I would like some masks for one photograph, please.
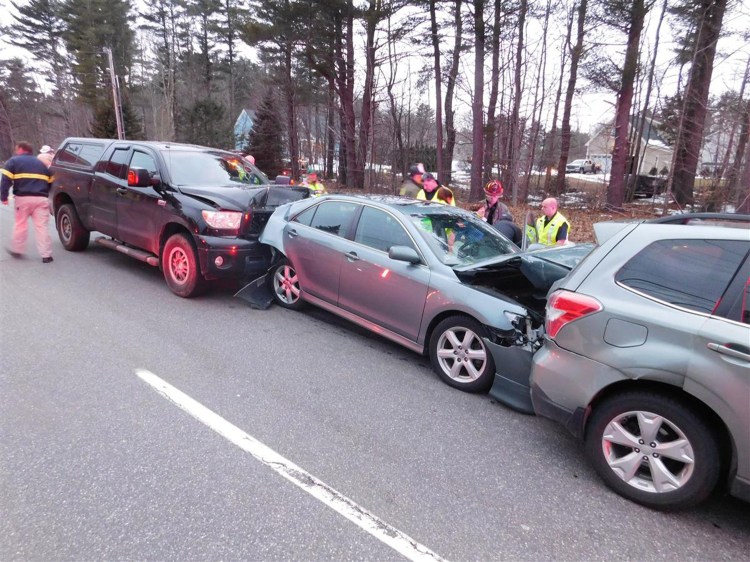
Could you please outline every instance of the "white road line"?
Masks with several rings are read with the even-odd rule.
[[[329,486],[201,404],[149,371],[142,369],[136,369],[136,375],[160,394],[186,412],[291,482],[405,557],[410,560],[432,562],[445,560],[439,555],[379,518],[375,515]]]

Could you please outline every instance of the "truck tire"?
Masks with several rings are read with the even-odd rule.
[[[174,234],[167,241],[164,247],[161,260],[164,277],[169,288],[176,295],[185,298],[195,297],[205,291],[207,281],[202,277],[196,250],[190,240],[183,234]]]
[[[58,210],[56,216],[56,226],[59,238],[64,248],[69,251],[82,251],[88,246],[90,239],[90,232],[83,227],[72,204],[64,204]]]

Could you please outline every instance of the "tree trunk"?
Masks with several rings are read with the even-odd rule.
[[[572,49],[570,73],[566,94],[561,127],[561,148],[554,194],[559,195],[565,191],[565,168],[567,163],[571,137],[570,124],[570,117],[577,76],[578,67],[583,51],[584,27],[585,19],[587,8],[587,0],[581,0],[578,8],[577,39],[575,47]]]
[[[353,187],[363,189],[365,184],[365,168],[367,161],[367,157],[373,108],[373,84],[375,68],[375,46],[374,41],[376,26],[378,22],[377,7],[375,2],[370,2],[370,6],[365,17],[365,28],[366,34],[365,57],[366,64],[364,88],[362,96],[362,104],[358,144],[357,148],[356,171],[354,177]]]
[[[744,159],[745,162],[744,169],[740,182],[740,186],[744,186],[744,189],[738,186],[738,200],[739,202],[736,208],[736,212],[739,213],[750,214],[750,189],[747,188],[750,186],[750,140],[746,139]],[[746,122],[749,132],[750,130],[750,110],[748,113],[748,119]]]
[[[489,181],[493,176],[495,160],[493,157],[493,150],[496,134],[497,125],[496,120],[496,112],[500,77],[499,60],[500,38],[500,20],[502,5],[502,0],[494,0],[494,12],[491,43],[491,56],[492,62],[491,66],[490,87],[490,92],[487,107],[487,112],[486,123],[484,127],[484,135],[483,176],[482,183]]]
[[[527,8],[527,0],[521,0],[519,8],[518,37],[515,66],[515,93],[511,118],[509,127],[510,131],[508,159],[509,166],[506,189],[509,187],[512,194],[512,203],[515,207],[518,201],[518,177],[520,149],[522,134],[519,124],[520,107],[522,94],[521,89],[524,42],[524,30]]]
[[[284,53],[285,67],[284,69],[286,85],[285,90],[285,96],[287,108],[287,122],[289,150],[291,162],[291,168],[292,178],[296,179],[300,177],[299,160],[296,101],[295,96],[295,87],[292,72],[292,60],[291,45],[287,43]]]
[[[680,132],[675,149],[674,163],[672,167],[672,191],[678,205],[693,204],[693,190],[705,122],[709,89],[717,43],[721,30],[727,0],[700,0],[699,11],[702,15],[699,22],[693,62],[685,94],[685,110],[681,118]]]
[[[431,27],[431,36],[434,54],[435,92],[436,101],[435,110],[436,132],[436,161],[438,177],[439,182],[445,182],[445,170],[443,160],[443,130],[442,107],[442,94],[441,90],[442,74],[440,59],[440,43],[438,33],[435,5],[435,0],[429,0]]]
[[[648,141],[641,152],[641,145],[646,122],[648,118],[647,114],[653,85],[653,80],[659,43],[661,26],[664,20],[668,5],[668,0],[664,0],[660,16],[656,30],[654,48],[648,75],[645,99],[641,113],[636,136],[637,142],[635,149],[634,160],[638,162],[636,169],[640,170],[644,160]],[[629,197],[631,197],[636,184],[636,178],[632,178],[628,188]],[[652,126],[653,118],[649,120],[649,130]]]
[[[455,0],[455,4],[454,27],[455,37],[451,64],[447,80],[445,100],[445,129],[446,135],[444,156],[443,159],[446,169],[444,173],[444,183],[449,186],[452,181],[452,164],[456,138],[456,132],[454,122],[453,102],[455,85],[458,74],[462,41],[462,25],[461,10],[462,0]]]
[[[610,181],[607,192],[607,206],[616,209],[621,209],[624,201],[625,187],[624,182],[629,150],[628,142],[630,115],[635,77],[637,72],[639,43],[647,9],[643,0],[635,0],[632,6],[625,59],[619,92],[617,98],[617,105],[615,121],[614,143]]]
[[[545,141],[544,155],[546,170],[544,186],[544,194],[552,193],[552,178],[551,173],[552,169],[551,160],[556,151],[557,137],[557,121],[560,102],[562,95],[562,87],[564,79],[564,73],[567,49],[571,39],[573,20],[573,12],[571,12],[568,21],[566,36],[561,53],[560,77],[554,103],[552,123],[552,127]]]
[[[545,106],[544,102],[546,93],[547,50],[546,46],[548,35],[549,21],[552,5],[552,0],[547,0],[544,17],[541,46],[540,64],[535,82],[535,86],[534,101],[532,115],[532,129],[530,137],[530,153],[526,168],[525,181],[519,184],[519,200],[525,202],[527,199],[534,165],[541,127],[542,114]],[[539,91],[543,92],[540,100]]]
[[[484,137],[483,132],[483,98],[484,76],[485,35],[484,12],[484,0],[476,0],[475,5],[474,22],[475,30],[474,96],[472,102],[472,137],[473,147],[472,154],[470,200],[478,200],[482,198],[483,146]]]
[[[328,89],[327,119],[326,136],[326,149],[325,172],[325,177],[331,179],[334,175],[335,132],[334,134],[336,105],[335,100],[335,89],[332,78],[330,79]]]

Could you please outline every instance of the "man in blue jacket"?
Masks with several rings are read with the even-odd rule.
[[[15,155],[7,161],[0,171],[0,202],[7,207],[10,188],[13,188],[15,207],[15,222],[11,247],[8,252],[15,258],[20,258],[24,252],[28,230],[28,219],[31,218],[35,228],[37,248],[43,263],[53,262],[51,240],[48,230],[48,223],[50,214],[48,196],[51,180],[49,169],[34,155],[31,145],[26,142],[17,142]]]

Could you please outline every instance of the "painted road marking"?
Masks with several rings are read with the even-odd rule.
[[[179,390],[149,371],[142,369],[136,369],[136,375],[160,394],[184,411],[282,476],[286,479],[346,518],[409,560],[432,562],[445,560],[439,555],[389,524],[290,461]]]

